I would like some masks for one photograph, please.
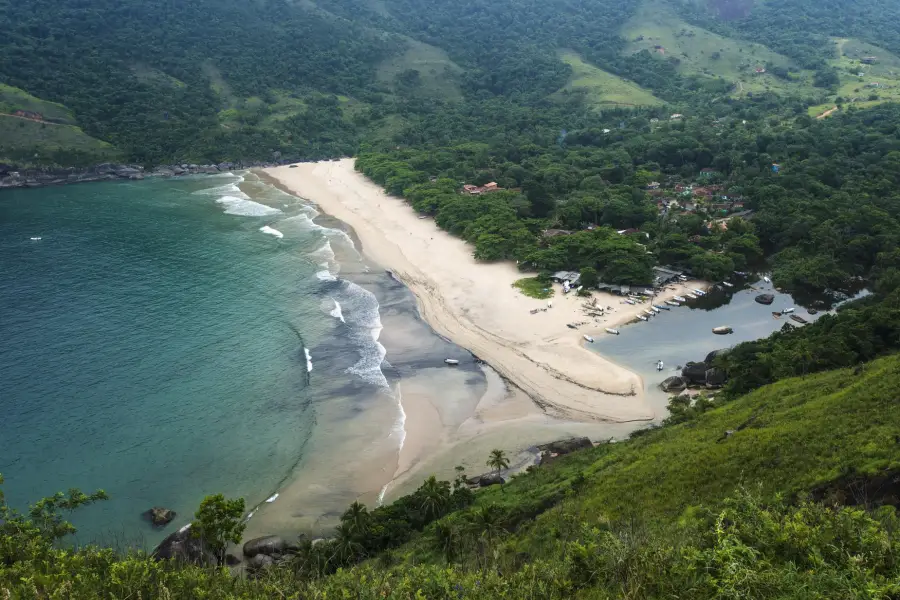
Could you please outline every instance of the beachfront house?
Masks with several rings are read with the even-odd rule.
[[[657,266],[659,267],[653,267],[654,276],[655,278],[654,282],[656,286],[662,286],[674,281],[678,281],[680,277],[683,273],[670,267]]]
[[[580,273],[572,271],[560,271],[551,275],[550,278],[553,282],[562,283],[568,281],[570,285],[574,286],[577,285],[580,278]]]

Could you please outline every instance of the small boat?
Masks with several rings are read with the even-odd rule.
[[[725,281],[724,281],[721,283],[725,286],[730,288],[733,287],[733,284],[729,282]]]
[[[607,332],[614,335],[619,335],[619,331],[615,329],[610,328],[606,328],[606,332]]]
[[[766,282],[764,283],[771,283],[771,279],[767,276],[766,276],[762,279]]]
[[[567,324],[567,328],[568,327],[571,329],[576,329],[577,327],[576,325],[569,323],[571,324]]]
[[[420,215],[418,218],[421,220],[426,219],[429,217],[426,215]]]
[[[447,358],[444,362],[448,365],[454,366],[459,364],[459,360]]]
[[[706,294],[707,293],[703,291],[698,289],[692,289],[691,291],[699,296],[705,296]]]
[[[795,314],[790,314],[790,318],[795,321],[802,324],[807,324],[808,322],[807,320],[800,316]]]
[[[659,308],[655,306],[651,306],[651,310],[652,310],[654,314],[658,314],[660,312],[660,308]]]
[[[655,316],[656,313],[650,310],[645,310],[644,313],[646,315],[649,317]]]
[[[681,305],[677,302],[670,300],[666,300],[665,303],[671,306],[677,307]]]
[[[726,326],[720,326],[718,327],[714,327],[711,331],[715,334],[722,335],[729,334],[733,333],[733,328]]]
[[[681,296],[675,295],[677,296],[673,296],[673,299],[679,302],[686,302],[686,298]]]
[[[773,317],[778,318],[779,318],[783,315],[782,314],[781,312],[775,312],[773,311],[772,313]]]
[[[669,311],[670,309],[669,307],[660,305],[653,305],[653,308],[657,310],[664,310]]]
[[[33,241],[38,241],[42,240],[42,237],[38,237],[40,236],[36,237],[30,237],[30,240]]]
[[[686,296],[687,298],[692,299],[697,299],[698,297],[698,296],[692,293],[687,293]]]
[[[789,307],[782,310],[782,314],[789,314],[793,312],[794,312],[795,309],[793,307]]]
[[[625,303],[630,305],[634,305],[636,304],[635,301],[628,299],[627,300],[626,298]]]
[[[656,364],[656,367],[657,371],[662,371],[664,367],[664,364],[662,360],[658,360]]]
[[[647,317],[642,315],[638,315],[637,318],[643,321],[648,321]]]
[[[594,342],[594,339],[590,336],[585,334],[583,337],[587,342],[592,343]]]

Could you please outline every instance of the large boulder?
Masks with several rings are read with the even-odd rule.
[[[711,365],[717,357],[723,356],[730,351],[729,347],[728,348],[715,350],[711,352],[705,357],[704,362]]]
[[[258,554],[247,561],[247,567],[252,571],[260,571],[270,567],[274,564],[275,560],[273,557],[263,554]]]
[[[706,382],[706,372],[709,368],[708,364],[704,362],[688,362],[682,370],[682,377],[686,378],[691,383],[696,383],[701,384]]]
[[[163,527],[172,521],[176,515],[175,511],[162,507],[153,507],[144,513],[144,516],[156,527]]]
[[[775,296],[772,294],[767,293],[763,293],[756,296],[754,300],[758,303],[765,305],[770,305],[774,302]]]
[[[705,380],[706,378],[706,385],[710,387],[721,387],[726,382],[726,374],[722,369],[714,368],[706,370]]]
[[[185,526],[178,531],[166,537],[153,551],[152,556],[159,560],[166,560],[173,559],[180,562],[204,566],[216,565],[215,555],[204,545],[200,539],[191,536],[189,526]]]
[[[479,477],[478,482],[479,487],[486,487],[499,484],[504,484],[505,482],[504,478],[498,474],[495,473],[491,474],[486,474]]]
[[[684,390],[687,386],[687,381],[683,377],[677,376],[673,376],[664,380],[660,385],[663,391],[668,392],[679,392]]]
[[[281,537],[274,535],[270,535],[257,538],[250,540],[243,545],[243,553],[246,558],[252,558],[259,554],[270,556],[279,556],[284,553],[288,548],[287,542]]]

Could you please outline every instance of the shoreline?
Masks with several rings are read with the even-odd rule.
[[[325,213],[347,224],[355,232],[362,254],[388,270],[415,295],[422,317],[435,331],[485,361],[502,376],[527,393],[535,402],[562,417],[611,423],[646,422],[657,418],[653,410],[643,402],[643,383],[640,376],[586,349],[582,335],[605,334],[604,330],[633,322],[647,305],[628,305],[618,296],[595,292],[599,305],[612,307],[612,313],[574,332],[565,324],[587,318],[579,310],[584,299],[571,294],[554,296],[554,307],[534,315],[529,311],[546,306],[544,301],[526,297],[512,287],[513,282],[527,275],[510,263],[477,263],[468,244],[436,227],[432,219],[422,219],[400,198],[390,197],[378,186],[353,169],[353,158],[261,170],[284,189],[316,204]],[[686,291],[688,285],[675,285],[659,297],[659,301]]]
[[[648,305],[626,305],[621,297],[598,293],[593,294],[605,306],[615,306],[602,323],[585,317],[580,308],[585,298],[556,295],[553,308],[533,315],[529,311],[547,302],[526,297],[510,284],[524,276],[512,263],[476,264],[470,246],[438,228],[431,219],[421,219],[402,199],[389,197],[376,185],[354,170],[352,158],[253,171],[264,182],[313,203],[327,221],[340,222],[363,260],[386,271],[381,277],[395,281],[413,296],[419,316],[432,333],[471,354],[457,369],[443,364],[443,357],[404,373],[392,388],[405,422],[389,467],[374,469],[371,460],[358,477],[368,482],[357,498],[371,505],[413,492],[430,473],[450,478],[456,465],[464,466],[469,477],[487,471],[483,461],[494,447],[506,450],[512,463],[521,469],[535,461],[533,446],[569,437],[586,436],[595,441],[621,439],[659,416],[645,401],[643,377],[588,349],[581,336],[636,320],[636,315]],[[278,503],[263,506],[248,527],[248,534],[260,535],[297,528],[291,524],[297,514],[291,505],[302,499],[301,479],[311,486],[308,475],[301,474],[282,489]],[[401,352],[413,352],[427,340],[397,334]],[[466,374],[479,367],[488,386],[477,394]],[[567,321],[592,321],[576,332],[566,327]],[[382,342],[388,348],[393,326],[382,329]],[[437,255],[441,264],[428,264]],[[476,357],[486,364],[476,366]]]

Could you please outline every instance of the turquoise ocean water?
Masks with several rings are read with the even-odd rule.
[[[365,410],[365,403],[391,402],[386,394],[366,394],[366,390],[384,388],[392,373],[383,367],[378,300],[373,293],[337,276],[340,266],[334,254],[353,255],[353,244],[345,233],[313,223],[316,212],[305,203],[244,173],[189,179],[96,184],[2,192],[0,201],[0,467],[8,500],[16,506],[66,488],[105,489],[113,499],[76,516],[80,542],[110,538],[128,543],[152,544],[164,536],[141,522],[140,513],[155,505],[171,507],[185,523],[204,495],[219,492],[247,498],[248,509],[271,495],[311,450],[305,446],[317,424],[316,404],[352,398],[347,410]]]

